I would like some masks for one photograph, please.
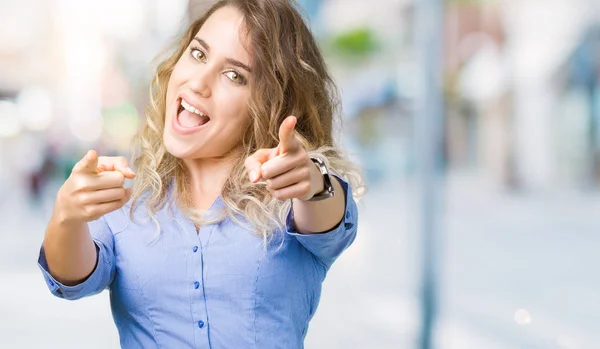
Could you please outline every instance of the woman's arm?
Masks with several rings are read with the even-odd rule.
[[[307,201],[299,199],[293,199],[292,202],[295,228],[299,234],[312,234],[325,232],[329,231],[339,224],[343,217],[345,211],[346,195],[351,195],[351,193],[346,194],[343,189],[339,181],[335,176],[331,176],[335,195],[322,201]],[[324,188],[323,176],[316,166],[312,166],[311,173],[311,181],[317,183],[313,186],[317,188],[313,195],[321,192]]]
[[[131,191],[122,187],[126,176],[131,178],[135,175],[127,166],[125,158],[98,157],[95,151],[90,151],[75,166],[70,176],[65,182],[58,193],[52,217],[49,222],[43,244],[43,253],[49,272],[55,280],[66,286],[73,286],[79,284],[88,278],[95,269],[98,261],[98,252],[87,224],[123,206],[129,198]]]
[[[97,261],[97,253],[95,245],[92,239],[86,222],[69,224],[56,217],[56,211],[49,223],[44,240],[43,247],[48,265],[49,271],[56,280],[67,286],[77,285],[83,281],[94,271]]]

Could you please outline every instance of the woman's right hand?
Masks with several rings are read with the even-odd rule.
[[[127,160],[123,157],[98,157],[94,150],[90,150],[74,167],[70,175],[58,192],[54,210],[55,217],[63,224],[84,223],[95,220],[106,214],[121,208],[129,199],[133,190],[129,188],[124,188],[125,178],[134,178],[135,174],[128,165]]]

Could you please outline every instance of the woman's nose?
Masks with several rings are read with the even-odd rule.
[[[200,66],[195,72],[193,77],[190,79],[189,86],[192,91],[193,92],[198,94],[205,98],[210,97],[211,93],[211,89],[212,81],[210,76],[210,72],[208,68],[204,66]]]

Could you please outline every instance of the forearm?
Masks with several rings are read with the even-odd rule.
[[[94,271],[97,261],[97,254],[95,245],[90,235],[87,223],[83,222],[79,223],[70,223],[62,221],[59,214],[55,212],[49,222],[44,240],[44,250],[49,270],[53,277],[58,281],[65,285],[70,286],[78,284],[85,280]]]
[[[331,176],[335,194],[333,197],[320,201],[305,201],[298,199],[293,199],[294,224],[297,231],[302,234],[312,234],[325,232],[330,230],[339,224],[343,217],[345,210],[345,204],[346,200],[344,191],[337,177]]]

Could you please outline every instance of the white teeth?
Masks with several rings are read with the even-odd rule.
[[[181,106],[182,105],[184,109],[188,111],[199,115],[203,115],[204,117],[204,114],[188,103],[184,100],[182,98],[181,102]]]

